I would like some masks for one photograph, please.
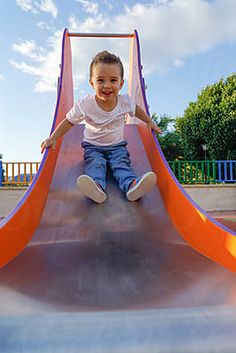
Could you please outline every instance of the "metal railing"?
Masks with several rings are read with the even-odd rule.
[[[168,162],[173,172],[180,183],[187,184],[199,184],[203,183],[207,184],[212,183],[236,183],[236,160],[205,160],[203,161],[170,161]]]
[[[180,183],[187,184],[231,183],[236,183],[236,160],[215,160],[193,161],[176,160],[168,162],[173,172]],[[28,186],[32,181],[39,168],[40,162],[3,162],[0,158],[0,187],[5,186]]]
[[[85,37],[85,38],[89,37],[98,38],[130,38],[134,37],[134,33],[74,33],[70,32],[69,31],[68,36],[73,37]]]
[[[216,169],[217,177],[216,181],[219,182],[236,182],[236,160],[217,160],[215,161],[216,165]]]
[[[39,168],[40,163],[38,162],[2,162],[0,159],[0,187],[5,186],[28,186],[32,181]]]

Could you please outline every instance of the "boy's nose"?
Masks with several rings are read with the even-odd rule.
[[[104,83],[104,87],[110,87],[110,82],[109,81],[105,81]]]

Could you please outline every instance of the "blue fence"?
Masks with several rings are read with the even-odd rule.
[[[216,174],[217,176],[216,181],[219,182],[236,182],[236,160],[217,160],[215,161],[216,165]]]
[[[178,160],[173,161],[168,162],[172,170],[179,182],[183,184],[218,183],[236,183],[236,160],[214,160],[194,161]]]

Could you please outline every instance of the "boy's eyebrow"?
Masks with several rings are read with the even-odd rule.
[[[99,75],[101,76],[96,76],[96,79],[100,79],[106,77],[104,76]],[[110,76],[110,78],[115,79],[113,78],[117,79],[120,77],[118,76],[112,75],[114,76]]]

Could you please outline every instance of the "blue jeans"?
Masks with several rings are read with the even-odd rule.
[[[127,142],[123,141],[115,145],[107,146],[96,146],[84,141],[81,144],[84,149],[84,154],[85,166],[84,173],[89,176],[101,186],[105,191],[106,187],[106,178],[107,166],[108,164],[113,174],[114,179],[118,182],[118,185],[121,190],[126,193],[134,179],[136,179],[136,176],[132,168],[128,150],[126,148]]]

